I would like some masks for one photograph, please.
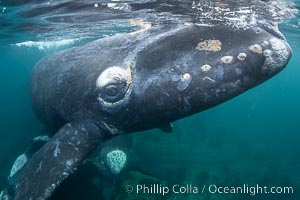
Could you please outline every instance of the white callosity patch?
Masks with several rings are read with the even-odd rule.
[[[23,154],[19,156],[15,161],[10,172],[9,178],[13,177],[19,170],[23,168],[26,163],[27,163],[28,159],[25,154]]]
[[[263,51],[264,56],[268,57],[272,55],[273,52],[271,50],[267,49]]]
[[[123,151],[119,150],[113,150],[106,155],[106,159],[107,165],[109,168],[112,174],[116,175],[120,174],[120,173],[125,166],[127,161],[127,157],[125,153]]]
[[[286,42],[280,39],[276,38],[273,38],[269,40],[270,45],[270,49],[268,49],[264,50],[264,55],[266,58],[265,64],[264,65],[262,69],[263,72],[273,73],[273,72],[277,71],[285,65],[289,57],[289,50]]]
[[[209,39],[211,40],[206,40],[202,41],[197,44],[196,49],[200,51],[209,51],[216,52],[221,51],[222,48],[222,44],[220,40]]]
[[[233,59],[233,57],[231,56],[223,56],[221,59],[222,62],[226,64],[228,64],[232,63]]]
[[[212,69],[212,68],[210,65],[206,64],[202,66],[201,65],[201,70],[205,72],[207,72]]]
[[[264,41],[261,43],[262,47],[266,47],[265,48],[269,46],[269,42],[268,41]]]
[[[255,53],[262,54],[262,49],[261,45],[257,44],[252,44],[254,45],[249,46],[249,50],[250,50]]]
[[[177,89],[180,91],[184,91],[190,84],[192,80],[192,76],[188,73],[186,73],[182,75],[177,85]]]
[[[239,53],[237,57],[239,59],[237,60],[244,61],[246,59],[247,55],[246,53]]]
[[[192,76],[188,73],[186,73],[182,76],[182,80],[189,80],[191,77]]]

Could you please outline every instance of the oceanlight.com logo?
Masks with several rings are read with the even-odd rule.
[[[290,186],[275,186],[277,187],[260,186],[258,183],[254,186],[250,186],[247,184],[240,186],[220,186],[213,184],[209,185],[197,186],[190,184],[183,185],[175,184],[171,186],[167,186],[158,184],[149,184],[151,185],[143,184],[136,185],[128,185],[124,188],[127,193],[146,194],[156,194],[164,196],[171,193],[174,194],[202,194],[206,193],[215,194],[244,194],[248,195],[253,196],[260,194],[294,194],[294,189]]]
[[[241,187],[240,186],[236,187],[223,187],[215,185],[210,185],[208,189],[209,193],[216,194],[214,193],[221,194],[248,194],[252,196],[254,196],[258,194],[292,194],[295,192],[294,191],[293,187],[284,187],[278,186],[280,187],[275,187],[259,186],[258,184],[255,186],[250,186],[245,184]]]

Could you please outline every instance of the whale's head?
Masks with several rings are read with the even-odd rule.
[[[149,34],[140,43],[135,44],[139,49],[134,58],[133,62],[122,68],[116,66],[106,69],[98,81],[98,87],[107,87],[104,98],[113,103],[105,106],[113,108],[118,104],[125,105],[115,113],[125,122],[129,130],[138,130],[157,127],[162,124],[170,122],[215,106],[240,94],[252,88],[274,76],[286,66],[291,55],[291,50],[285,39],[278,34],[273,34],[263,28],[255,27],[245,30],[233,30],[227,27],[204,27],[193,25],[170,30],[153,35]],[[110,85],[105,82],[103,77],[109,77],[115,84]]]

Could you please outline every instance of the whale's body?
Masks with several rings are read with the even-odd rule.
[[[41,61],[35,68],[32,74],[31,88],[31,96],[33,108],[42,120],[50,127],[58,129],[65,123],[80,120],[84,118],[93,119],[98,123],[104,122],[118,132],[132,132],[143,129],[155,128],[161,125],[204,110],[228,100],[266,80],[280,71],[285,65],[291,52],[285,41],[272,35],[258,27],[248,30],[231,30],[225,27],[204,27],[191,25],[154,28],[148,31],[136,34],[124,34],[99,40],[80,47],[76,47],[50,56]],[[126,91],[121,91],[121,97],[115,100],[108,100],[100,97],[106,93],[96,86],[98,77],[109,68],[113,70],[123,69],[128,77]],[[272,47],[278,46],[278,50]]]
[[[71,174],[86,156],[102,141],[117,135],[159,127],[163,126],[171,122],[218,105],[238,95],[272,77],[285,67],[291,55],[291,51],[285,40],[260,27],[255,27],[245,30],[234,30],[224,26],[209,27],[184,24],[186,25],[170,25],[154,27],[142,32],[114,36],[95,41],[85,45],[62,51],[47,57],[38,63],[32,72],[31,85],[31,97],[34,110],[42,121],[51,129],[57,131],[53,138],[33,156],[23,170],[19,185],[16,189],[15,200],[24,199],[47,199],[61,182]]]

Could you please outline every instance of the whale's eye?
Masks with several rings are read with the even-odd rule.
[[[117,85],[112,84],[107,86],[106,85],[105,92],[106,94],[110,96],[114,96],[118,93],[118,89]]]
[[[114,103],[119,101],[123,99],[128,90],[130,81],[130,73],[126,70],[122,68],[114,66],[107,69],[102,72],[98,78],[96,82],[97,87],[99,91],[99,100],[108,103]]]

